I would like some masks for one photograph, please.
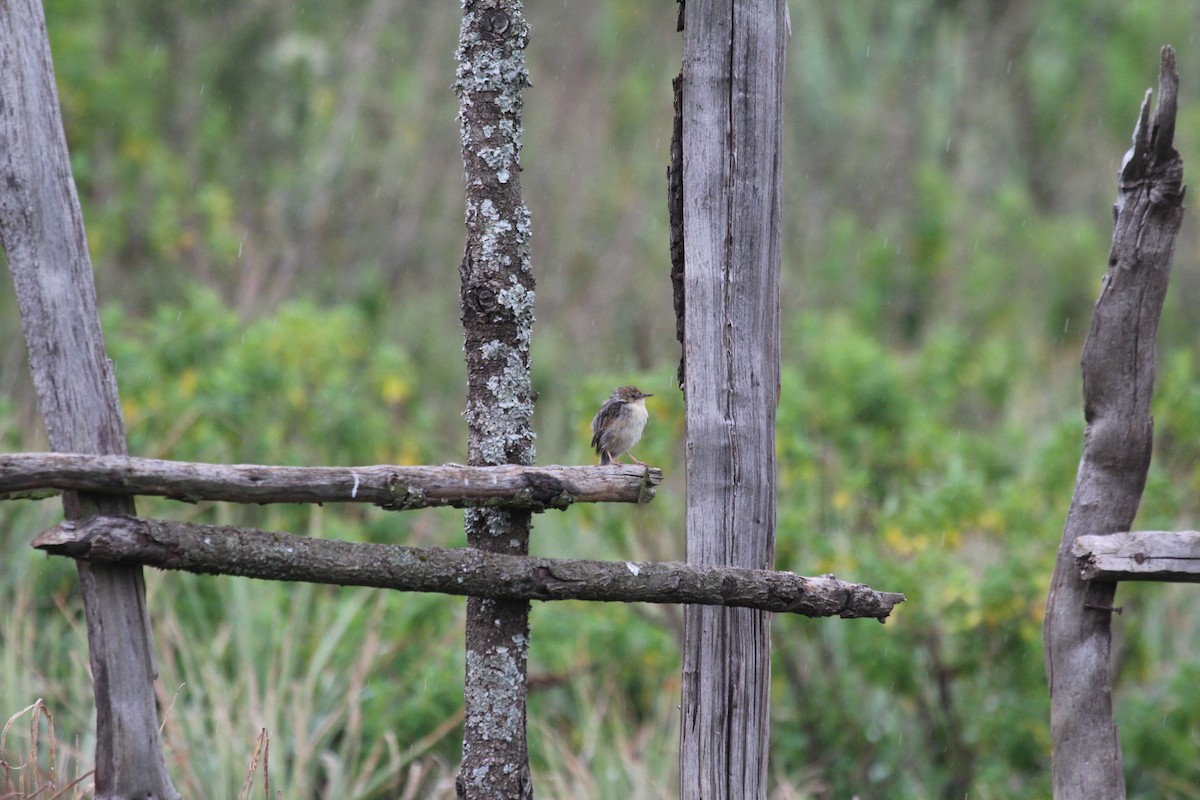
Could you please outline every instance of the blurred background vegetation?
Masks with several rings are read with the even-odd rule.
[[[1077,358],[1106,261],[1117,169],[1163,43],[1177,46],[1182,87],[1176,143],[1188,165],[1200,149],[1200,3],[1141,0],[901,0],[867,4],[792,0],[785,138],[784,378],[779,417],[778,568],[866,582],[909,595],[889,624],[776,618],[771,769],[774,798],[1021,798],[1049,796],[1048,709],[1040,637],[1043,602],[1083,440]],[[457,298],[463,227],[453,57],[460,11],[456,3],[46,0],[60,96],[133,454],[190,460],[291,464],[436,463],[465,460],[464,386]],[[649,508],[578,508],[537,518],[533,549],[541,555],[672,560],[683,555],[683,405],[677,389],[664,196],[673,78],[681,56],[672,1],[620,0],[576,4],[532,0],[523,186],[533,216],[539,323],[533,339],[540,463],[589,463],[587,420],[615,384],[633,382],[656,394],[640,457],[663,467],[669,478]],[[161,663],[166,750],[177,785],[188,797],[238,797],[262,730],[267,729],[271,786],[291,798],[452,797],[461,710],[461,600],[158,573],[146,576]],[[680,610],[674,608],[549,604],[533,608],[531,752],[539,794],[566,798],[669,798],[675,795]],[[59,517],[55,501],[0,508],[0,721],[44,697],[58,743],[58,786],[89,765],[94,733],[82,615],[72,564],[31,553],[27,540]],[[1116,700],[1131,798],[1200,797],[1200,660],[1194,596],[1188,587],[1124,585],[1115,622]],[[1161,333],[1156,455],[1138,527],[1195,528],[1200,516],[1197,229],[1189,220],[1180,238]],[[461,514],[450,511],[396,514],[361,508],[186,506],[142,499],[141,513],[394,543],[462,545]],[[0,447],[44,450],[10,283],[0,283]],[[2,757],[15,764],[32,734],[28,712],[10,729]]]

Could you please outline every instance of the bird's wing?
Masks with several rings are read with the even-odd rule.
[[[598,452],[602,449],[600,442],[602,434],[612,421],[621,413],[624,403],[617,401],[609,401],[604,404],[593,419],[592,424],[593,436],[591,444]]]

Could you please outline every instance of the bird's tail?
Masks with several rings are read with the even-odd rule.
[[[600,465],[603,466],[611,464],[612,460],[610,455],[608,451],[602,449],[600,452]]]

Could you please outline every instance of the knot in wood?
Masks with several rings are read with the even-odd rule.
[[[539,472],[530,472],[525,475],[532,510],[544,510],[548,508],[565,509],[572,503],[574,499],[565,484],[554,476]]]
[[[468,303],[471,309],[477,313],[489,314],[497,310],[498,306],[497,293],[490,286],[472,286],[468,292]]]
[[[1169,214],[1175,212],[1182,204],[1185,193],[1185,190],[1178,181],[1169,181],[1165,179],[1163,181],[1154,183],[1150,188],[1150,197],[1152,209],[1162,214]]]
[[[494,38],[501,38],[511,29],[511,21],[509,15],[504,9],[494,8],[484,13],[482,21],[485,32]]]

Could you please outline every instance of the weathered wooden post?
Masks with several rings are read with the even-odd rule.
[[[779,387],[780,153],[786,17],[785,0],[687,0],[684,12],[684,60],[682,78],[682,206],[684,269],[684,363],[687,433],[687,560],[692,563],[725,564],[763,569],[773,566],[775,515],[775,417]],[[769,614],[757,611],[689,606],[686,611],[682,685],[681,794],[683,798],[754,798],[766,796],[770,663]]]
[[[468,377],[468,458],[470,465],[533,464],[535,453],[531,422],[534,400],[530,378],[530,342],[533,319],[534,283],[529,252],[530,216],[521,199],[519,176],[522,122],[522,92],[528,81],[524,51],[529,32],[520,0],[470,0],[465,3],[458,50],[455,89],[459,96],[466,199],[467,245],[461,268],[461,307]],[[467,602],[465,701],[463,760],[457,783],[458,797],[516,800],[533,796],[527,756],[526,717],[529,602],[471,597]],[[532,515],[526,510],[472,509],[466,512],[466,534],[471,548],[509,554],[527,555]]]
[[[531,513],[581,502],[646,502],[662,477],[658,469],[626,467],[530,467],[534,460],[529,352],[534,298],[529,255],[529,215],[519,191],[521,92],[526,82],[523,51],[528,35],[519,0],[465,0],[455,87],[461,99],[467,234],[460,299],[468,368],[469,467],[285,467],[197,464],[128,458],[114,376],[104,353],[84,232],[63,138],[41,9],[30,0],[0,5],[0,233],[15,280],[34,378],[52,445],[63,454],[11,454],[0,457],[0,501],[53,487],[63,490],[68,520],[37,536],[33,546],[78,560],[86,608],[98,713],[97,798],[178,798],[163,765],[153,693],[154,657],[139,564],[196,572],[467,595],[465,713],[460,798],[532,798],[526,743],[526,672],[529,599],[688,603],[683,737],[684,797],[765,797],[769,612],[885,619],[904,596],[824,577],[772,572],[774,524],[774,412],[778,394],[779,149],[785,20],[783,0],[696,7],[687,73],[696,88],[686,110],[684,199],[672,213],[688,233],[688,552],[690,565],[528,558]],[[281,532],[137,519],[132,498],[136,494],[243,502],[359,502],[397,510],[444,505],[465,506],[469,550],[447,550],[304,538]]]
[[[11,0],[0,5],[0,234],[13,277],[34,382],[51,447],[60,452],[124,455],[127,446],[114,375],[105,353],[86,238],[64,136],[42,6],[35,0]],[[153,685],[157,670],[140,566],[79,563],[78,568],[86,617],[97,714],[96,798],[177,798],[163,761]],[[69,520],[96,513],[134,514],[133,498],[70,492],[63,494],[64,511]]]
[[[1153,423],[1150,413],[1156,370],[1156,333],[1183,211],[1182,161],[1173,146],[1178,84],[1173,49],[1162,48],[1158,103],[1151,118],[1147,90],[1132,141],[1121,168],[1108,267],[1082,354],[1082,368],[1086,439],[1049,593],[1044,626],[1044,644],[1051,699],[1054,797],[1058,800],[1119,800],[1125,796],[1121,751],[1112,713],[1111,619],[1117,582],[1081,579],[1072,548],[1079,536],[1129,531],[1137,512],[1151,459]]]

